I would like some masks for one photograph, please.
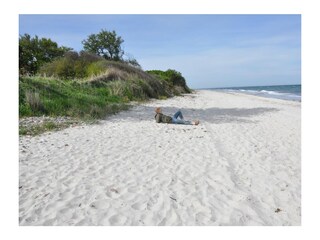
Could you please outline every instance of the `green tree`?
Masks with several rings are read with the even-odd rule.
[[[33,74],[37,73],[39,69],[44,63],[51,62],[55,57],[63,56],[65,52],[66,52],[72,49],[63,46],[59,48],[58,44],[50,39],[44,38],[39,39],[38,36],[32,38],[29,34],[20,35],[19,42],[19,70],[20,74]]]
[[[89,35],[87,39],[82,41],[83,46],[85,50],[89,52],[94,53],[105,58],[105,59],[110,60],[121,61],[123,56],[124,52],[121,48],[121,44],[125,41],[119,36],[118,37],[115,31],[110,32],[106,30],[102,30],[97,34],[93,34]]]

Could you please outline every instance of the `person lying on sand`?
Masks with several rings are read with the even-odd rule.
[[[173,117],[162,114],[162,109],[159,107],[158,106],[155,110],[156,113],[155,118],[157,123],[167,123],[180,124],[193,125],[197,125],[200,123],[199,120],[191,121],[193,122],[184,120],[182,113],[180,110],[176,112],[173,116]]]

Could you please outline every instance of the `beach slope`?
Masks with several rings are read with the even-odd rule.
[[[108,118],[96,125],[78,126],[33,137],[24,136],[19,139],[19,225],[281,225],[301,225],[301,102],[273,99],[236,93],[200,90],[195,93],[164,100],[154,100]],[[153,109],[158,106],[163,107],[163,114],[172,115],[180,108],[187,120],[200,119],[200,126],[165,124],[156,124]]]

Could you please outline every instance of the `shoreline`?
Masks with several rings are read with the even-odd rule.
[[[243,92],[239,92],[225,91],[217,89],[214,89],[210,90],[194,90],[197,91],[211,91],[223,93],[230,94],[240,95],[251,96],[263,99],[271,99],[283,101],[288,102],[295,102],[301,104],[301,100],[297,100],[287,99],[272,97],[264,96],[253,94]]]
[[[301,225],[301,102],[267,98],[238,93],[223,93],[210,90],[195,90],[195,93],[163,100],[154,100],[138,105],[102,120],[99,124],[79,126],[36,136],[21,136],[19,140],[19,225],[235,225]],[[169,124],[157,124],[154,120],[154,107],[161,106],[165,114],[171,115],[180,108],[187,120],[200,119],[200,125],[192,126]]]
[[[285,85],[253,86],[234,87],[218,88],[207,88],[202,90],[211,90],[216,91],[227,92],[244,93],[250,95],[259,96],[267,98],[283,99],[284,100],[296,101],[301,102],[301,84],[298,84],[294,85]]]

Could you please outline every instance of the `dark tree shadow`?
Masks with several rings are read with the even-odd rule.
[[[182,108],[180,110],[182,111],[183,115],[186,120],[193,120],[198,119],[205,122],[218,124],[221,123],[242,122],[243,123],[253,123],[257,121],[251,119],[252,117],[272,112],[280,111],[276,108],[266,108],[260,107],[258,108],[212,108],[204,109]],[[155,108],[153,107],[139,105],[129,110],[131,114],[123,114],[122,118],[124,119],[136,121],[150,120],[154,120],[155,112]],[[163,114],[171,116],[180,108],[167,107],[162,108]]]

